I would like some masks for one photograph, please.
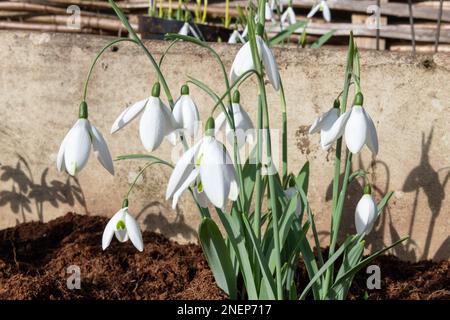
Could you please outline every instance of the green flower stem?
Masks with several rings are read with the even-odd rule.
[[[208,0],[204,0],[203,12],[202,19],[202,23],[205,23],[206,22],[207,14]]]
[[[87,95],[87,90],[88,86],[94,67],[99,59],[106,50],[112,46],[118,43],[127,41],[128,42],[132,42],[136,44],[137,44],[135,40],[127,38],[121,38],[114,40],[109,43],[101,49],[101,50],[96,56],[91,65],[89,70],[84,84],[84,88],[83,92],[82,101],[86,101]]]
[[[287,145],[288,147],[287,140],[287,114],[286,101],[285,97],[284,88],[281,79],[280,80],[280,95],[282,114],[282,183],[284,186],[287,182],[288,174],[288,164],[287,162],[288,155]]]
[[[277,299],[282,300],[283,296],[281,256],[281,250],[279,228],[279,220],[275,184],[274,171],[273,173],[274,167],[272,159],[271,140],[269,121],[269,113],[267,103],[267,99],[264,80],[262,76],[262,72],[263,68],[258,53],[255,34],[252,17],[252,13],[250,13],[249,20],[249,38],[252,54],[253,63],[256,67],[257,74],[259,74],[258,80],[259,90],[259,94],[261,98],[262,106],[261,110],[259,112],[263,113],[263,127],[266,132],[266,143],[269,173],[268,174],[270,199],[270,203],[272,214],[272,223],[274,234],[274,243],[276,266]],[[258,194],[257,201],[262,199],[262,194]],[[260,4],[266,5],[261,0]]]
[[[258,239],[261,240],[261,210],[263,193],[264,193],[262,182],[261,170],[262,170],[262,130],[263,125],[262,112],[262,99],[260,95],[258,95],[258,108],[257,131],[257,141],[256,164],[255,191],[256,195],[255,204],[255,210],[254,212],[255,216],[253,221],[254,225],[255,234]]]
[[[229,15],[229,0],[226,0],[225,3],[225,20],[224,24],[225,28],[229,28],[229,24],[230,20]]]
[[[174,102],[173,98],[167,83],[156,61],[152,55],[145,46],[142,41],[137,35],[129,23],[126,17],[122,11],[113,0],[108,0],[108,1],[119,18],[124,26],[127,30],[130,36],[135,42],[139,46],[143,49],[145,53],[151,62],[158,76],[158,78],[163,88],[171,108],[173,108]]]
[[[328,257],[330,257],[334,254],[340,222],[340,216],[341,214],[337,208],[338,202],[338,196],[340,181],[341,161],[342,141],[342,137],[338,139],[336,144],[335,161],[333,184],[332,209],[330,244],[330,248]],[[342,102],[340,106],[340,114],[346,113],[346,109],[353,71],[354,45],[353,35],[350,31],[349,45],[348,50],[346,70],[345,73],[344,88],[342,92]],[[327,292],[330,287],[332,281],[334,270],[334,264],[332,264],[325,274],[324,288]],[[348,178],[343,181],[342,189],[347,188]],[[339,223],[336,224],[336,220],[339,220]]]

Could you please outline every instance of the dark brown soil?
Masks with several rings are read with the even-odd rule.
[[[130,243],[120,244],[114,240],[106,251],[101,250],[101,238],[103,229],[107,222],[106,218],[95,216],[82,216],[70,213],[65,216],[45,224],[36,222],[23,224],[16,227],[0,231],[0,299],[227,299],[216,285],[199,246],[195,245],[180,245],[152,232],[144,232],[145,251],[140,254]],[[450,299],[450,261],[435,263],[427,261],[413,264],[403,262],[392,256],[383,256],[376,260],[375,264],[380,264],[382,272],[382,289],[366,292],[366,274],[362,271],[356,278],[349,297],[353,299],[362,299],[368,296],[369,299]],[[79,265],[81,273],[81,290],[71,290],[67,288],[67,268],[72,265]],[[299,273],[299,283],[307,283],[306,275],[300,264]]]

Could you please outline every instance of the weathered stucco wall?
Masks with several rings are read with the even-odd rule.
[[[46,222],[70,210],[81,213],[111,215],[117,211],[130,182],[144,163],[137,161],[116,163],[116,175],[112,178],[99,164],[92,155],[87,167],[74,179],[56,171],[55,158],[62,138],[76,119],[83,83],[91,61],[108,39],[89,36],[10,32],[2,31],[0,35],[0,172],[0,228],[6,228],[25,221],[40,219]],[[413,57],[391,53],[362,52],[362,83],[365,96],[365,106],[375,120],[380,140],[380,151],[377,158],[373,158],[367,149],[355,159],[353,166],[369,170],[376,187],[376,197],[390,190],[394,191],[394,196],[367,242],[372,250],[406,235],[410,234],[411,240],[394,251],[404,259],[432,258],[437,259],[450,258],[450,182],[450,56],[442,55]],[[307,159],[311,162],[310,196],[323,240],[328,237],[329,216],[333,155],[319,149],[319,135],[309,136],[306,131],[315,117],[330,106],[335,96],[342,90],[345,52],[337,50],[301,50],[284,48],[275,50],[287,94],[289,125],[289,167],[296,172]],[[144,152],[139,139],[137,121],[113,136],[109,134],[110,125],[125,106],[148,95],[156,75],[140,50],[129,44],[122,44],[105,55],[95,69],[89,91],[90,119],[104,134],[114,155]],[[158,230],[179,241],[194,240],[199,216],[188,195],[184,196],[175,212],[164,199],[166,183],[170,173],[166,168],[155,168],[147,172],[130,199],[130,208],[145,229]],[[181,43],[166,59],[163,70],[175,95],[189,75],[199,78],[219,91],[223,88],[218,66],[205,51]],[[353,231],[353,211],[362,189],[353,184],[343,221],[346,231]],[[256,118],[256,87],[253,79],[242,90],[243,105]],[[211,105],[209,97],[190,86],[204,118]],[[229,67],[236,51],[236,46],[214,45]],[[277,96],[270,88],[271,120],[276,127],[280,119]],[[168,44],[163,42],[147,42],[148,49],[158,58]],[[165,142],[156,154],[169,160],[172,148]]]

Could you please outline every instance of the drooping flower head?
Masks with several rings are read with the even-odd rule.
[[[142,236],[140,228],[138,223],[134,217],[128,212],[128,200],[125,198],[122,208],[110,219],[105,228],[103,233],[102,240],[102,247],[104,251],[110,244],[114,235],[118,241],[122,243],[131,240],[132,244],[136,247],[136,249],[142,252],[144,248]]]
[[[294,11],[292,7],[290,5],[283,14],[282,14],[280,19],[282,24],[286,24],[287,23],[290,25],[292,25],[296,23],[296,16]]]
[[[252,144],[254,140],[254,133],[253,131],[254,127],[251,119],[245,109],[241,106],[240,101],[240,93],[236,90],[233,95],[232,103],[233,115],[238,147],[242,147],[247,141]],[[233,133],[231,128],[229,124],[226,120],[226,116],[222,111],[218,116],[215,121],[216,125],[215,130],[215,135],[225,126],[226,138],[231,145],[233,142]]]
[[[357,232],[360,235],[364,234],[367,235],[371,232],[378,216],[377,206],[371,194],[371,189],[370,185],[366,184],[362,198],[359,201],[356,207],[355,214],[355,224]]]
[[[74,176],[84,168],[88,160],[91,148],[91,145],[97,158],[104,168],[114,176],[114,168],[112,158],[105,140],[102,135],[95,126],[90,123],[88,119],[88,111],[86,102],[84,100],[80,106],[79,118],[73,127],[69,131],[64,138],[59,150],[57,157],[57,167],[58,171],[67,171],[70,175]]]
[[[164,138],[173,132],[177,126],[170,110],[160,99],[160,85],[157,81],[153,87],[151,96],[132,105],[124,110],[115,121],[111,129],[111,133],[115,133],[133,120],[143,111],[143,114],[140,121],[140,125],[139,129],[141,141],[147,151],[151,152],[160,146]]]
[[[317,133],[320,129],[321,144],[322,150],[328,150],[332,145],[332,143],[326,144],[325,145],[324,141],[328,141],[328,137],[330,133],[330,129],[339,117],[340,111],[340,104],[339,99],[336,99],[332,108],[323,114],[316,118],[314,122],[311,126],[309,130],[309,134]]]
[[[258,54],[261,59],[270,82],[275,90],[278,91],[280,88],[280,77],[278,67],[273,54],[271,50],[260,36],[256,34],[256,43],[258,51]],[[246,72],[255,68],[253,61],[250,43],[249,41],[243,45],[236,55],[231,68],[230,72],[230,76],[232,83],[240,76]]]
[[[194,194],[200,206],[207,207],[207,199],[215,206],[219,208],[224,208],[226,204],[227,199],[234,201],[237,199],[239,192],[239,186],[237,182],[236,173],[230,157],[223,144],[216,140],[214,136],[214,118],[209,118],[206,124],[206,135],[197,143],[192,147],[186,151],[176,164],[168,183],[166,194],[166,199],[173,198],[172,207],[175,208],[182,193],[190,187],[194,189]]]
[[[170,139],[172,143],[176,142],[176,139],[179,133],[178,130],[179,130],[183,131],[183,133],[191,137],[196,137],[199,127],[199,114],[198,109],[196,105],[189,94],[189,88],[187,85],[183,85],[181,89],[181,94],[175,103],[172,113],[177,129],[177,131],[171,134]]]
[[[326,0],[319,0],[312,8],[310,12],[308,13],[307,18],[310,18],[314,16],[318,11],[322,11],[323,17],[327,22],[330,22],[331,20],[331,13],[328,4]]]
[[[363,104],[363,96],[361,93],[357,93],[352,108],[341,115],[327,131],[322,141],[322,145],[327,146],[331,145],[333,143],[343,135],[345,136],[345,141],[348,148],[353,154],[358,153],[362,148],[366,144],[375,156],[378,152],[378,139],[375,126],[371,118],[362,106]]]

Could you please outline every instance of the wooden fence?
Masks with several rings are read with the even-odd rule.
[[[332,15],[332,22],[326,23],[318,12],[308,25],[306,30],[310,42],[331,30],[336,30],[330,45],[343,45],[350,30],[356,35],[359,46],[363,48],[396,50],[401,51],[415,50],[420,51],[450,51],[450,1],[422,1],[406,0],[402,1],[386,0],[328,0]],[[54,32],[70,32],[115,35],[125,35],[125,31],[106,0],[30,0],[26,1],[0,1],[0,29],[15,29]],[[117,0],[118,4],[128,16],[133,27],[138,29],[138,16],[148,14],[149,1],[137,0]],[[225,2],[209,2],[207,12],[208,21],[213,24],[220,24],[225,14]],[[293,6],[298,20],[304,19],[316,0],[293,0]],[[237,7],[245,8],[247,0],[230,1],[230,17],[238,17]],[[273,24],[268,22],[268,29],[272,33],[280,32],[281,26],[277,23]],[[193,12],[196,7],[196,2],[192,0],[184,4],[184,8]],[[167,12],[170,2],[155,0]],[[299,36],[304,29],[299,29],[293,37]],[[175,12],[178,2],[174,0],[172,5]],[[287,0],[283,3],[287,6]]]

